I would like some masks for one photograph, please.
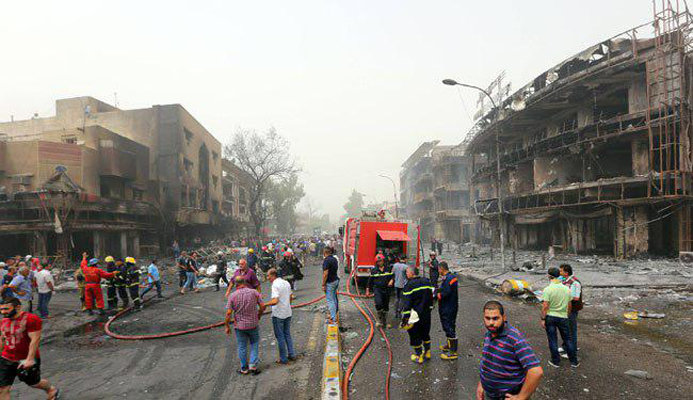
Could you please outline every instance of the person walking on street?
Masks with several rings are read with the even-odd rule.
[[[333,324],[337,322],[337,317],[339,309],[337,290],[339,285],[338,268],[339,268],[337,259],[334,255],[334,248],[326,247],[323,252],[324,256],[323,265],[322,288],[325,293],[329,314],[329,323]]]
[[[197,287],[197,281],[198,267],[196,257],[197,254],[194,251],[190,256],[185,259],[185,268],[186,280],[180,292],[181,294],[185,294],[185,289],[187,288],[197,293],[199,290]]]
[[[0,312],[4,318],[0,324],[0,343],[2,347],[2,352],[0,356],[0,399],[9,399],[12,386],[16,377],[30,387],[44,391],[49,400],[59,399],[59,390],[47,380],[41,378],[40,369],[41,364],[40,345],[42,326],[42,321],[38,316],[21,310],[21,302],[15,298],[6,298],[0,307]]]
[[[8,286],[10,287],[12,296],[20,300],[22,305],[22,311],[31,312],[33,311],[33,283],[31,277],[31,272],[24,262],[19,262],[19,272],[14,277]]]
[[[542,320],[541,322],[546,331],[551,357],[549,363],[552,367],[559,368],[561,358],[558,349],[557,331],[559,332],[565,344],[565,349],[572,367],[578,367],[579,364],[571,336],[568,316],[571,311],[571,296],[569,288],[561,283],[558,278],[560,275],[559,269],[555,267],[551,267],[548,271],[548,276],[551,283],[543,290]]]
[[[410,265],[406,271],[408,281],[404,288],[403,294],[404,300],[401,326],[407,330],[414,353],[411,356],[411,360],[416,363],[421,364],[426,360],[431,359],[430,345],[431,310],[433,306],[433,292],[435,288],[431,284],[429,279],[419,276],[418,269]]]
[[[187,278],[186,271],[187,273],[187,254],[184,250],[176,260],[176,265],[178,269],[179,279],[179,288],[182,292]]]
[[[221,290],[219,284],[222,279],[226,283],[227,287],[230,285],[227,275],[227,268],[228,270],[227,262],[222,252],[219,252],[217,262],[217,270],[216,274],[214,278],[215,287],[215,291]]]
[[[398,322],[402,317],[403,294],[403,289],[407,281],[406,273],[407,265],[407,256],[403,253],[399,258],[399,260],[392,267],[392,271],[394,279],[394,285],[396,298],[395,301],[395,317]]]
[[[157,298],[163,298],[162,291],[160,275],[157,264],[157,260],[155,257],[152,261],[148,267],[147,273],[148,287],[141,293],[139,297],[144,300],[144,295],[149,292],[152,288],[156,287],[157,294]]]
[[[246,286],[255,290],[261,293],[261,284],[256,275],[254,271],[249,268],[245,259],[240,259],[238,265],[238,269],[234,272],[231,283],[226,290],[225,297],[228,297],[236,286],[236,278],[242,277],[244,281]]]
[[[107,310],[113,310],[117,308],[117,300],[116,277],[107,280]],[[107,256],[104,260],[106,264],[106,272],[113,272],[117,269],[115,263],[115,259],[111,256]]]
[[[247,286],[245,279],[241,276],[234,278],[234,284],[237,288],[228,298],[226,307],[225,330],[227,335],[231,335],[231,322],[233,322],[237,343],[237,350],[241,365],[240,369],[237,372],[242,375],[246,375],[250,373],[256,375],[261,372],[258,368],[259,358],[259,320],[265,309],[265,305],[262,300],[259,292]],[[248,347],[250,347],[250,353],[248,356]]]
[[[445,333],[447,339],[447,343],[439,348],[445,352],[440,356],[444,360],[454,360],[458,358],[457,350],[458,344],[456,333],[456,321],[458,310],[458,279],[456,275],[450,271],[447,262],[444,261],[439,263],[439,272],[442,277],[442,281],[440,287],[436,290],[438,302],[439,315],[442,327]]]
[[[179,244],[177,240],[174,240],[172,244],[172,248],[174,259],[177,259],[180,255],[180,248]]]
[[[429,277],[431,284],[435,287],[437,287],[439,277],[439,273],[438,268],[439,262],[437,258],[437,254],[435,251],[431,251],[429,255],[430,259],[428,263],[429,269]]]
[[[538,358],[522,333],[508,323],[503,306],[500,302],[493,300],[485,303],[483,310],[483,321],[487,331],[484,337],[480,366],[480,378],[476,393],[476,400],[504,400],[508,399],[521,400],[529,399],[536,390],[543,376],[543,371]]]
[[[265,303],[265,306],[271,306],[273,331],[278,344],[279,358],[278,363],[283,364],[296,360],[296,356],[290,331],[292,314],[291,301],[293,296],[290,285],[288,282],[278,277],[276,269],[272,268],[267,273],[268,280],[271,282],[271,300]]]
[[[48,265],[44,266],[40,263],[35,278],[38,294],[38,306],[39,316],[43,319],[47,319],[49,316],[49,311],[48,306],[53,293],[55,284],[53,276],[50,271],[50,266]]]
[[[572,346],[577,356],[578,350],[578,343],[577,345],[578,329],[577,323],[578,313],[582,309],[584,304],[583,302],[581,282],[574,276],[572,266],[568,264],[563,264],[559,266],[562,284],[569,288],[571,299],[571,310],[568,315],[570,335],[573,343]],[[562,347],[559,347],[559,352],[563,358],[568,358],[566,351],[565,341]]]
[[[390,266],[386,265],[384,256],[380,254],[376,256],[375,266],[371,270],[367,285],[366,297],[373,293],[375,306],[378,319],[375,326],[383,326],[388,328],[392,327],[387,322],[387,314],[389,310],[389,290],[394,284],[394,277]]]

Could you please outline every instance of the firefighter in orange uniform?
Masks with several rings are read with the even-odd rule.
[[[104,301],[101,286],[101,280],[113,278],[117,272],[106,272],[98,268],[99,259],[93,258],[88,261],[88,266],[81,268],[85,278],[86,287],[85,296],[85,305],[90,315],[94,313],[92,310],[95,302],[100,314],[103,315]]]

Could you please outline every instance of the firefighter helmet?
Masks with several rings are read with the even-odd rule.
[[[93,266],[98,265],[99,261],[97,258],[93,258],[88,261],[88,266]]]
[[[136,262],[136,261],[134,257],[126,257],[125,262],[127,264],[135,264]]]
[[[113,263],[115,261],[113,257],[112,256],[109,256],[105,257],[105,262],[108,263]]]

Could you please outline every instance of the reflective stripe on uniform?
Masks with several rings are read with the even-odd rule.
[[[420,290],[424,290],[428,289],[432,291],[436,288],[432,287],[433,286],[421,286],[416,288],[415,288],[410,291],[406,292],[403,292],[403,295],[409,295],[415,292]]]
[[[394,274],[391,272],[389,273],[373,274],[369,275],[372,277],[382,277],[392,275]]]

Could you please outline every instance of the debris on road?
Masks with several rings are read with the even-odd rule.
[[[639,379],[650,380],[652,379],[652,377],[647,371],[637,370],[626,370],[625,375],[631,376]]]

